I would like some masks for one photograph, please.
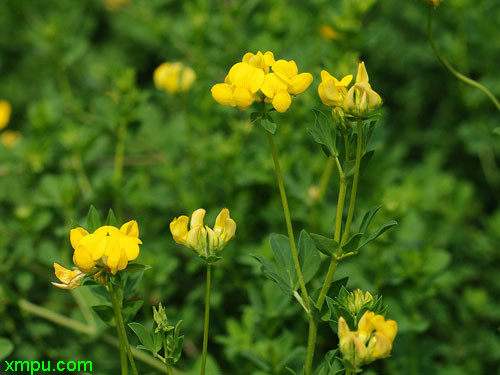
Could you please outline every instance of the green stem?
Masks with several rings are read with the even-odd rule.
[[[202,354],[201,371],[201,375],[204,375],[205,373],[207,355],[208,337],[209,324],[210,306],[210,301],[211,279],[211,264],[207,263],[206,291],[205,310],[204,324],[203,343]]]
[[[358,117],[357,124],[357,143],[355,164],[355,168],[349,206],[345,229],[342,237],[341,246],[345,245],[347,241],[348,236],[354,213],[357,191],[360,169],[362,149],[362,121]]]
[[[305,375],[310,375],[313,361],[317,334],[317,326],[318,322],[311,316],[309,320],[309,332],[307,350],[305,366]]]
[[[121,205],[122,201],[122,195],[121,190],[123,172],[124,158],[125,142],[127,131],[127,122],[123,121],[120,125],[118,129],[117,136],[117,141],[115,149],[114,168],[114,172],[113,179],[115,190],[115,199],[114,203],[115,209],[115,213],[118,220],[121,220],[121,215],[122,209]]]
[[[486,94],[491,101],[496,107],[500,112],[500,103],[490,90],[478,82],[462,74],[453,68],[449,62],[441,55],[435,43],[432,32],[432,20],[433,6],[429,5],[428,21],[427,28],[430,43],[433,50],[437,57],[445,68],[457,78],[462,81],[468,84],[481,90],[485,94]]]
[[[122,313],[122,301],[121,294],[118,288],[109,281],[109,291],[113,307],[118,334],[120,342],[120,349],[122,369],[122,374],[128,374],[127,361],[127,356],[131,366],[133,375],[138,375],[138,373],[130,347],[125,329]],[[123,360],[122,355],[122,346],[126,354],[125,360]]]
[[[346,190],[347,188],[345,176],[338,157],[334,159],[338,168],[340,179],[340,185],[337,207],[334,239],[338,242],[340,242],[341,229],[342,225],[342,215],[344,206]],[[317,331],[317,322],[311,318],[309,324],[309,335],[306,358],[305,369],[305,375],[310,375],[315,351]],[[336,269],[339,261],[335,256],[332,256],[326,278],[321,289],[320,294],[316,303],[316,307],[321,310],[330,286],[333,280]]]
[[[287,229],[290,242],[293,260],[298,278],[303,300],[306,307],[310,312],[309,296],[305,284],[299,261],[296,247],[294,237],[290,214],[283,180],[279,161],[272,134],[266,131],[274,163],[276,176],[278,181],[278,185],[280,193]]]

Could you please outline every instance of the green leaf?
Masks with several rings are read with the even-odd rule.
[[[328,117],[319,110],[313,109],[315,117],[315,127],[313,130],[312,128],[308,129],[316,143],[322,145],[323,150],[327,156],[334,157],[338,155],[336,144],[336,131],[330,126]]]
[[[261,267],[264,274],[267,277],[278,284],[278,285],[283,292],[288,295],[293,295],[293,290],[286,280],[282,277],[280,272],[274,264],[267,259],[261,256],[257,255],[250,255],[254,258],[261,263],[262,267]]]
[[[135,263],[129,263],[125,269],[123,270],[124,272],[133,273],[144,271],[152,268],[150,267],[152,266],[146,265]]]
[[[300,263],[302,274],[303,272],[304,283],[308,283],[316,274],[321,264],[321,260],[320,253],[316,247],[315,243],[309,234],[303,229],[300,234],[298,245],[298,251],[299,265]]]
[[[365,240],[358,248],[359,249],[380,236],[381,235],[386,231],[392,227],[398,224],[395,220],[391,220],[380,227]]]
[[[275,134],[276,128],[277,130],[277,125],[272,119],[270,116],[265,116],[267,117],[262,117],[261,119],[256,121],[257,122],[267,131],[272,134]]]
[[[163,342],[162,333],[160,332],[154,332],[154,330],[152,334],[153,340],[153,345],[155,352],[156,353],[160,351],[163,347]]]
[[[360,241],[363,236],[363,233],[356,233],[350,238],[342,248],[343,251],[348,251],[346,252],[353,251],[354,251],[358,249],[358,246]]]
[[[262,117],[262,112],[253,112],[250,114],[250,118],[251,122],[255,122],[257,120]]]
[[[338,297],[341,290],[345,289],[346,286],[348,282],[349,277],[346,277],[333,281],[329,289],[328,294],[330,297],[334,298]]]
[[[139,271],[135,273],[132,273],[124,274],[125,278],[124,276],[125,281],[123,291],[123,298],[126,299],[133,294],[134,294],[138,285],[142,279],[143,275],[143,271]]]
[[[311,237],[313,240],[315,244],[317,249],[324,254],[330,256],[336,252],[339,246],[338,242],[334,240],[318,234],[311,233]]]
[[[370,162],[375,152],[374,150],[369,150],[371,151],[367,151],[362,157],[360,164],[360,176],[364,174],[364,173],[367,169]]]
[[[109,209],[107,217],[105,223],[105,225],[113,226],[118,227],[119,225],[117,220],[112,209]]]
[[[145,328],[142,324],[135,322],[133,322],[128,324],[128,325],[136,335],[139,339],[142,344],[145,348],[153,353],[156,353],[152,335],[150,331]]]
[[[368,164],[373,156],[374,152],[373,150],[367,152],[361,157],[360,168],[360,176],[362,175],[367,168]],[[344,167],[345,176],[350,177],[354,175],[355,169],[355,159],[351,159],[344,162],[344,164],[343,169]]]
[[[116,325],[114,316],[114,312],[112,307],[108,305],[95,305],[97,306],[92,306],[92,308],[100,318],[103,322],[110,326],[114,326]]]
[[[297,281],[297,277],[291,251],[290,242],[288,237],[284,235],[280,234],[272,233],[270,236],[270,244],[277,263],[278,269],[289,285],[293,289]]]
[[[91,205],[87,216],[87,230],[91,233],[93,232],[100,227],[101,227],[101,222],[100,217],[98,212],[93,205]]]
[[[182,352],[184,340],[184,336],[180,336],[177,341],[175,350],[171,357],[174,361],[174,364],[180,359]]]
[[[383,205],[377,205],[368,211],[364,216],[361,223],[359,230],[360,233],[365,233],[374,216],[382,206]]]
[[[4,360],[6,358],[11,354],[14,349],[14,345],[9,339],[2,337],[0,337],[0,361]]]
[[[126,323],[132,320],[135,316],[142,306],[144,301],[140,300],[136,301],[129,301],[125,303],[124,304],[122,310],[122,315],[125,323]]]

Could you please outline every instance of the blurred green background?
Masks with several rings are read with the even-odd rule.
[[[18,304],[21,299],[84,323],[85,306],[101,304],[88,287],[67,292],[54,288],[53,262],[71,266],[70,229],[75,221],[83,224],[91,203],[104,214],[113,206],[123,221],[137,219],[143,244],[139,262],[154,266],[144,274],[135,297],[146,301],[135,320],[151,325],[151,306],[163,302],[172,321],[184,320],[185,348],[178,369],[188,374],[199,371],[204,297],[204,264],[191,252],[173,242],[168,225],[174,217],[205,207],[210,224],[223,206],[229,208],[238,225],[237,233],[214,268],[209,373],[237,375],[287,374],[286,366],[298,369],[304,362],[307,325],[299,306],[262,275],[259,264],[248,254],[271,256],[268,234],[286,231],[265,131],[249,123],[249,112],[216,104],[209,91],[245,53],[272,50],[277,58],[295,59],[300,71],[311,72],[316,79],[308,90],[293,100],[290,110],[276,118],[279,125],[276,137],[295,228],[332,236],[338,183],[335,172],[322,202],[315,202],[310,189],[318,185],[327,160],[306,129],[314,124],[313,108],[325,109],[316,93],[322,68],[339,77],[356,71],[358,61],[365,60],[373,88],[384,98],[384,113],[370,146],[377,151],[359,187],[357,215],[381,202],[384,206],[375,221],[397,220],[400,225],[341,265],[336,277],[349,276],[349,289],[358,287],[382,295],[389,306],[388,316],[398,322],[399,330],[391,358],[371,364],[365,374],[436,374],[451,375],[500,374],[500,211],[498,206],[500,187],[500,137],[493,131],[500,126],[500,114],[481,92],[459,82],[440,65],[428,43],[426,32],[428,5],[423,1],[357,0],[135,1],[1,0],[0,5],[0,97],[13,105],[8,130],[20,132],[19,143],[0,143],[0,335],[15,344],[7,360],[93,360],[93,373],[111,374],[119,371],[118,350],[102,337],[116,334],[100,322],[96,336],[72,331],[33,314]],[[500,5],[497,0],[445,0],[434,14],[434,34],[439,48],[458,70],[473,77],[500,96],[500,74],[496,68],[500,55]],[[172,96],[153,87],[152,71],[164,61],[180,61],[193,68],[198,77],[190,92]],[[114,160],[118,126],[127,124],[123,178],[117,187]],[[316,360],[337,345],[336,336],[326,324],[320,327]],[[142,374],[156,370],[139,361]],[[139,344],[129,330],[133,345]]]

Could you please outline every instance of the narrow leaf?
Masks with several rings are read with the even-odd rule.
[[[100,217],[98,212],[93,205],[91,205],[87,216],[87,228],[90,234],[91,233],[93,232],[101,226],[101,222]]]
[[[105,225],[108,225],[118,227],[119,225],[117,220],[112,209],[109,209],[107,217],[105,223]]]
[[[359,230],[360,233],[365,233],[374,216],[382,206],[381,204],[374,207],[367,212],[364,216],[361,223]]]
[[[353,251],[354,251],[358,249],[358,246],[360,241],[363,236],[363,233],[357,233],[352,236],[342,248],[343,251],[348,251],[346,252]]]
[[[315,244],[317,249],[324,254],[330,256],[337,250],[339,245],[337,241],[318,234],[311,233],[311,237]]]
[[[359,249],[380,236],[381,235],[386,231],[392,227],[398,224],[396,221],[392,220],[384,224],[368,237],[358,248]]]
[[[298,254],[299,262],[303,275],[304,283],[308,283],[316,274],[321,264],[321,260],[320,253],[316,247],[314,242],[310,235],[303,229],[300,234],[299,241],[298,246],[299,244]]]

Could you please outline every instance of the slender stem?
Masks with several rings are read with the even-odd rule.
[[[127,122],[124,120],[120,125],[118,129],[117,136],[117,141],[115,149],[114,168],[114,172],[113,179],[115,190],[115,196],[114,201],[115,211],[118,220],[122,220],[121,219],[122,206],[121,208],[122,199],[121,188],[123,172],[124,158],[125,142],[127,131]]]
[[[307,350],[305,366],[305,375],[310,375],[313,361],[317,334],[317,326],[318,322],[311,316],[309,320],[309,332]]]
[[[322,288],[320,292],[320,294],[316,303],[317,308],[321,310],[322,307],[326,298],[327,293],[330,286],[333,280],[335,272],[337,268],[339,261],[335,258],[337,257],[332,257],[325,281]]]
[[[208,337],[209,324],[210,306],[210,300],[211,278],[211,264],[207,263],[206,291],[205,310],[204,324],[203,343],[202,354],[201,371],[201,375],[204,375],[205,373],[207,355]]]
[[[500,112],[500,103],[490,90],[478,82],[462,74],[453,68],[449,62],[441,55],[435,43],[432,32],[432,20],[433,6],[429,5],[428,21],[427,28],[430,43],[433,50],[437,57],[445,68],[457,78],[462,81],[468,84],[481,90],[485,94],[486,94],[491,101],[496,107]]]
[[[117,332],[119,343],[120,356],[121,370],[122,375],[128,375],[128,368],[127,355],[124,341],[121,328],[119,323],[120,319],[119,317],[121,314],[121,301],[118,300],[118,298],[115,287],[111,285],[111,287],[109,291],[112,303],[114,314]]]
[[[349,206],[347,219],[345,228],[341,243],[342,247],[347,241],[347,240],[354,213],[357,191],[360,169],[362,149],[362,120],[358,118],[357,123],[357,144],[355,164],[355,168]]]
[[[121,310],[122,308],[122,299],[119,295],[117,287],[110,282],[110,295],[113,307],[115,314],[115,318],[119,339],[121,343],[125,349],[126,354],[131,365],[133,375],[138,375],[138,373],[128,340],[127,335],[125,329],[123,318]],[[122,362],[122,374],[123,372],[123,360]],[[128,370],[124,373],[128,375]]]
[[[345,159],[346,161],[349,160],[350,156],[350,148],[349,139],[347,135],[345,133],[343,137],[344,137],[345,151],[346,152]]]
[[[309,298],[301,270],[296,247],[287,199],[284,185],[279,161],[272,134],[266,131],[274,163],[276,176],[278,181],[278,185],[280,193],[287,229],[291,247],[292,255],[301,290],[304,303],[309,311],[310,309]]]

